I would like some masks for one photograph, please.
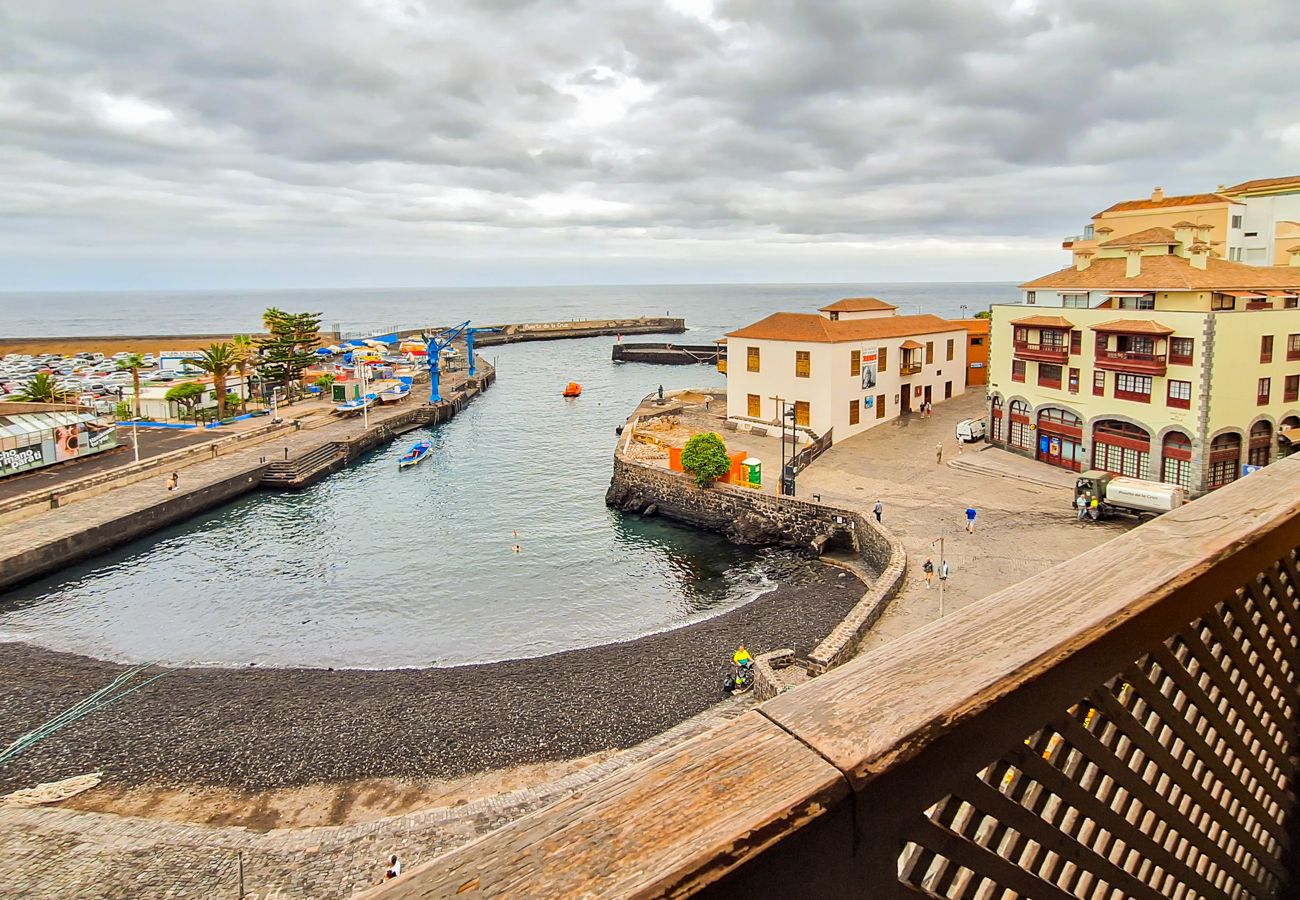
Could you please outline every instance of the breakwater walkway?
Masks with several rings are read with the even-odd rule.
[[[183,467],[177,490],[170,492],[165,489],[166,469],[145,480],[133,480],[82,501],[43,510],[37,515],[0,524],[0,592],[191,517],[259,488],[296,488],[306,486],[343,467],[350,460],[408,429],[452,418],[458,409],[492,383],[496,373],[488,363],[480,361],[478,377],[470,380],[462,373],[445,375],[441,388],[445,399],[437,405],[420,405],[414,399],[372,409],[368,430],[360,417],[345,419],[319,417],[309,428],[296,429],[289,423],[259,442]],[[294,407],[286,407],[281,413],[292,417]]]

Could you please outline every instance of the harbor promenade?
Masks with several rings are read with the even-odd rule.
[[[414,396],[401,403],[374,407],[369,414],[369,433],[361,416],[344,419],[329,416],[320,402],[280,410],[285,422],[273,433],[258,440],[179,468],[179,484],[175,491],[165,489],[170,469],[163,468],[145,479],[123,478],[120,486],[110,482],[91,498],[64,504],[12,521],[0,522],[0,591],[167,526],[259,488],[269,467],[319,455],[322,448],[340,445],[369,445],[392,436],[389,422],[410,418],[411,411],[420,406]],[[465,387],[465,374],[445,372],[441,386],[450,415]],[[319,413],[310,420],[310,427],[294,427],[294,418],[307,411]],[[483,362],[479,377],[487,380],[495,376],[492,368]],[[72,477],[80,475],[74,468],[67,473]]]

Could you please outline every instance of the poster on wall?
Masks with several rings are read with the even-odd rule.
[[[31,445],[25,447],[0,450],[0,475],[6,475],[45,465],[45,459],[41,445]]]
[[[865,390],[874,388],[877,384],[878,360],[877,349],[868,350],[864,348],[861,352],[861,387]]]
[[[60,462],[76,458],[79,452],[80,442],[80,423],[56,427],[54,435],[55,461]]]

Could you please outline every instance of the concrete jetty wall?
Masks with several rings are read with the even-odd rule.
[[[720,356],[726,358],[725,345],[712,344],[690,345],[667,343],[618,343],[613,346],[611,354],[612,361],[634,362],[669,365],[687,365],[694,364],[711,365],[716,364]]]

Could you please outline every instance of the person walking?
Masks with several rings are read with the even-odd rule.
[[[935,572],[935,568],[931,558],[927,557],[923,565],[924,577],[927,591],[931,588]]]
[[[950,569],[946,559],[941,561],[938,572],[939,576],[941,582],[946,583],[950,575]]]
[[[1077,510],[1077,521],[1082,522],[1087,514],[1088,504],[1087,498],[1084,494],[1080,494],[1076,499],[1075,503]]]
[[[942,462],[943,447],[942,442],[936,443],[936,464],[941,464]]]
[[[883,506],[882,502],[879,498],[875,503],[873,511],[877,522],[882,523]]]
[[[967,522],[966,523],[966,529],[968,533],[974,533],[975,529],[976,511],[973,506],[969,506],[965,512]]]

